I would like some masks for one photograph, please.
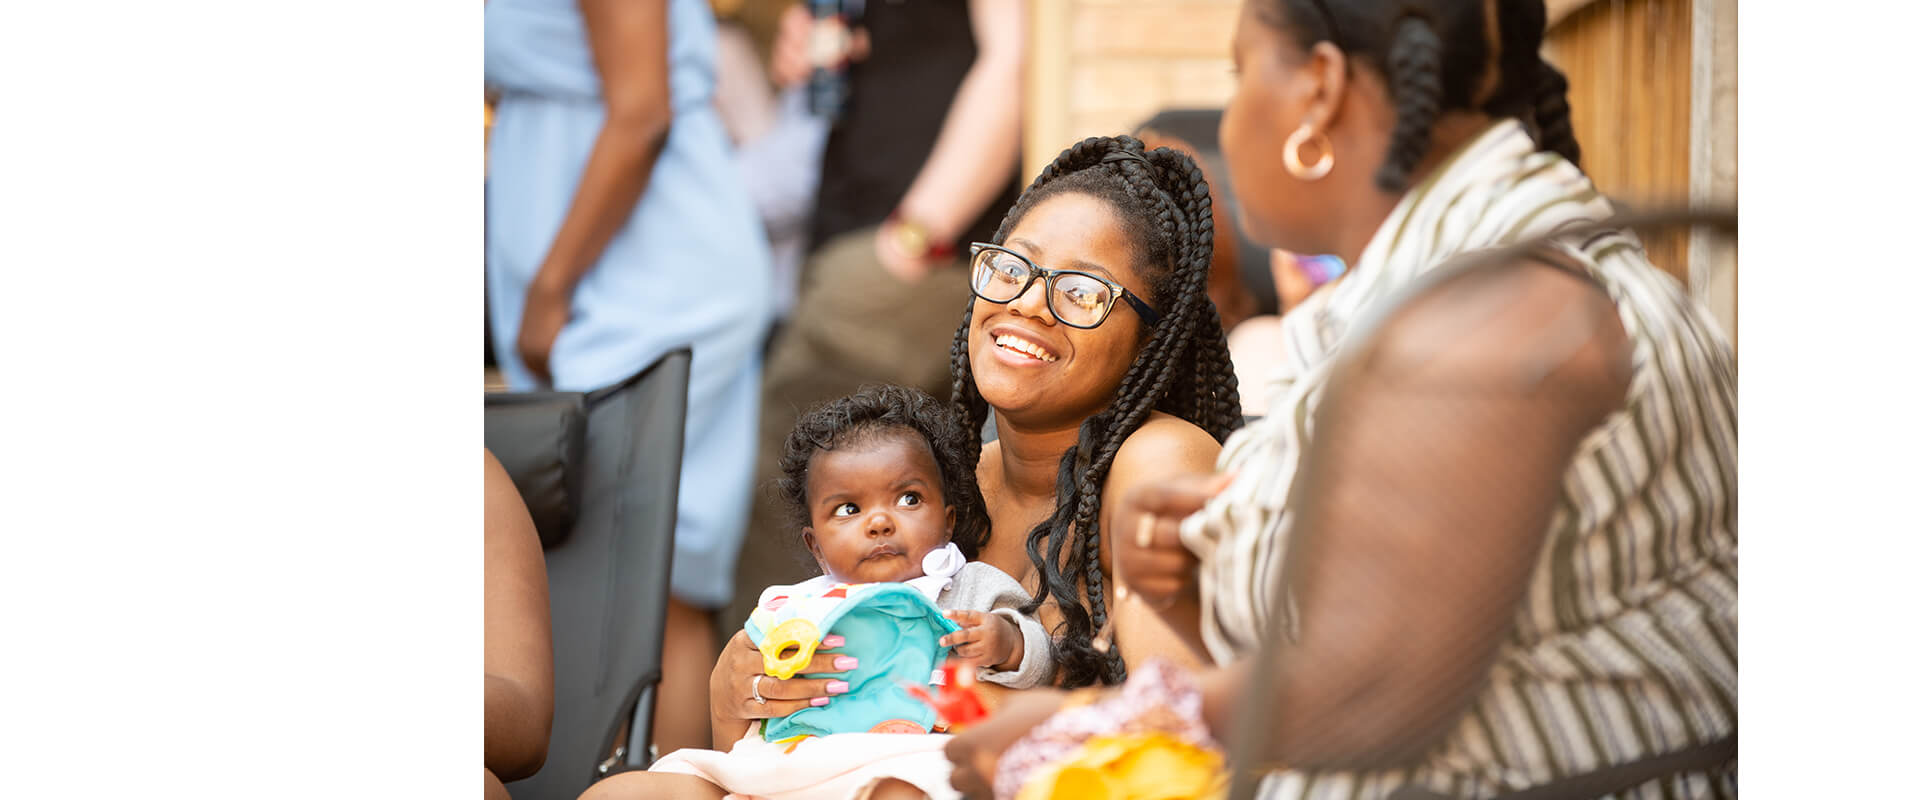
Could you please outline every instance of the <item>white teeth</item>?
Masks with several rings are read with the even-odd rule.
[[[1005,348],[1020,352],[1046,362],[1051,362],[1057,360],[1056,356],[1034,343],[1023,339],[1011,334],[1002,334],[996,338],[996,345]]]

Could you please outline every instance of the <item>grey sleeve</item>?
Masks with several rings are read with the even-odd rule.
[[[942,595],[939,605],[943,608],[988,611],[1016,623],[1023,637],[1023,656],[1018,670],[1004,671],[982,668],[977,675],[981,680],[1017,689],[1031,688],[1052,682],[1055,666],[1052,651],[1052,638],[1035,618],[1020,613],[1018,608],[1031,600],[1031,596],[1014,579],[994,567],[978,562],[970,562],[955,576],[953,584]]]

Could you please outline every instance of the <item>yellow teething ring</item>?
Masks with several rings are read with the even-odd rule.
[[[801,670],[810,660],[821,638],[819,628],[809,620],[801,618],[792,618],[776,626],[768,632],[759,645],[763,657],[765,674],[787,680]],[[793,650],[784,657],[780,654],[789,650]]]

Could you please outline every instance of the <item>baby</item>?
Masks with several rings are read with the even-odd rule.
[[[952,646],[954,655],[980,663],[979,679],[1014,688],[1031,688],[1052,679],[1051,639],[1039,622],[1019,611],[1031,598],[1012,577],[986,564],[972,561],[988,527],[965,446],[968,437],[947,409],[922,391],[896,386],[875,386],[812,409],[800,419],[785,446],[780,487],[794,511],[801,539],[824,574],[796,585],[768,587],[754,619],[763,623],[788,601],[860,592],[863,584],[906,584],[937,606],[959,629],[919,644],[923,651]],[[697,775],[727,791],[754,796],[840,796],[840,786],[850,796],[877,779],[894,777],[937,797],[950,796],[942,736],[899,736],[927,730],[898,720],[872,731],[768,742],[762,730],[793,727],[773,719],[752,728],[728,753],[684,750],[666,756],[652,769]],[[925,684],[931,676],[919,674],[865,682],[867,687],[829,700],[842,707],[864,692],[891,692],[899,681]],[[817,718],[835,706],[811,708]]]

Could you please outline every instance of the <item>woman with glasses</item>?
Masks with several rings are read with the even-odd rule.
[[[973,244],[970,280],[974,298],[953,345],[954,397],[968,429],[979,430],[990,408],[997,438],[982,447],[978,475],[993,527],[980,559],[1026,581],[1058,641],[1055,651],[1062,686],[1124,681],[1129,665],[1160,654],[1188,664],[1200,658],[1114,578],[1111,561],[1114,499],[1138,484],[1210,466],[1226,436],[1242,424],[1237,386],[1216,309],[1206,293],[1213,234],[1210,193],[1198,166],[1186,155],[1164,147],[1146,152],[1136,139],[1088,138],[1060,155],[1021,196],[992,242]]]
[[[1190,157],[1166,148],[1147,151],[1131,137],[1087,139],[1064,152],[1027,188],[990,241],[970,245],[970,301],[951,348],[955,403],[973,437],[969,447],[991,522],[979,559],[1021,580],[1035,597],[1039,618],[1055,635],[1056,674],[1066,687],[1123,681],[1128,665],[1160,655],[1193,665],[1202,657],[1114,579],[1111,562],[1112,497],[1144,484],[1211,467],[1226,436],[1242,424],[1238,394],[1219,319],[1206,291],[1213,232],[1209,188]],[[829,697],[830,658],[815,657],[823,670],[787,679],[765,677],[760,652],[741,633],[724,648],[710,683],[715,729],[736,729],[739,722],[768,716],[765,700],[804,701]],[[700,788],[668,783],[675,777],[633,773],[602,782],[593,797],[651,796]],[[919,793],[904,785],[883,784],[874,797]],[[997,438],[981,444],[990,409]]]
[[[1222,119],[1222,142],[1249,235],[1270,247],[1337,255],[1350,269],[1283,319],[1287,356],[1264,418],[1232,436],[1213,471],[1153,484],[1123,499],[1114,558],[1121,576],[1176,630],[1205,646],[1217,670],[1141,669],[1122,690],[1029,693],[949,744],[956,788],[1011,797],[1098,732],[1173,731],[1256,775],[1261,798],[1735,797],[1737,588],[1735,363],[1726,338],[1701,306],[1651,263],[1632,232],[1597,228],[1463,274],[1435,272],[1457,256],[1542,237],[1616,214],[1580,169],[1561,75],[1539,57],[1547,15],[1540,0],[1246,0],[1232,47],[1238,87]]]

